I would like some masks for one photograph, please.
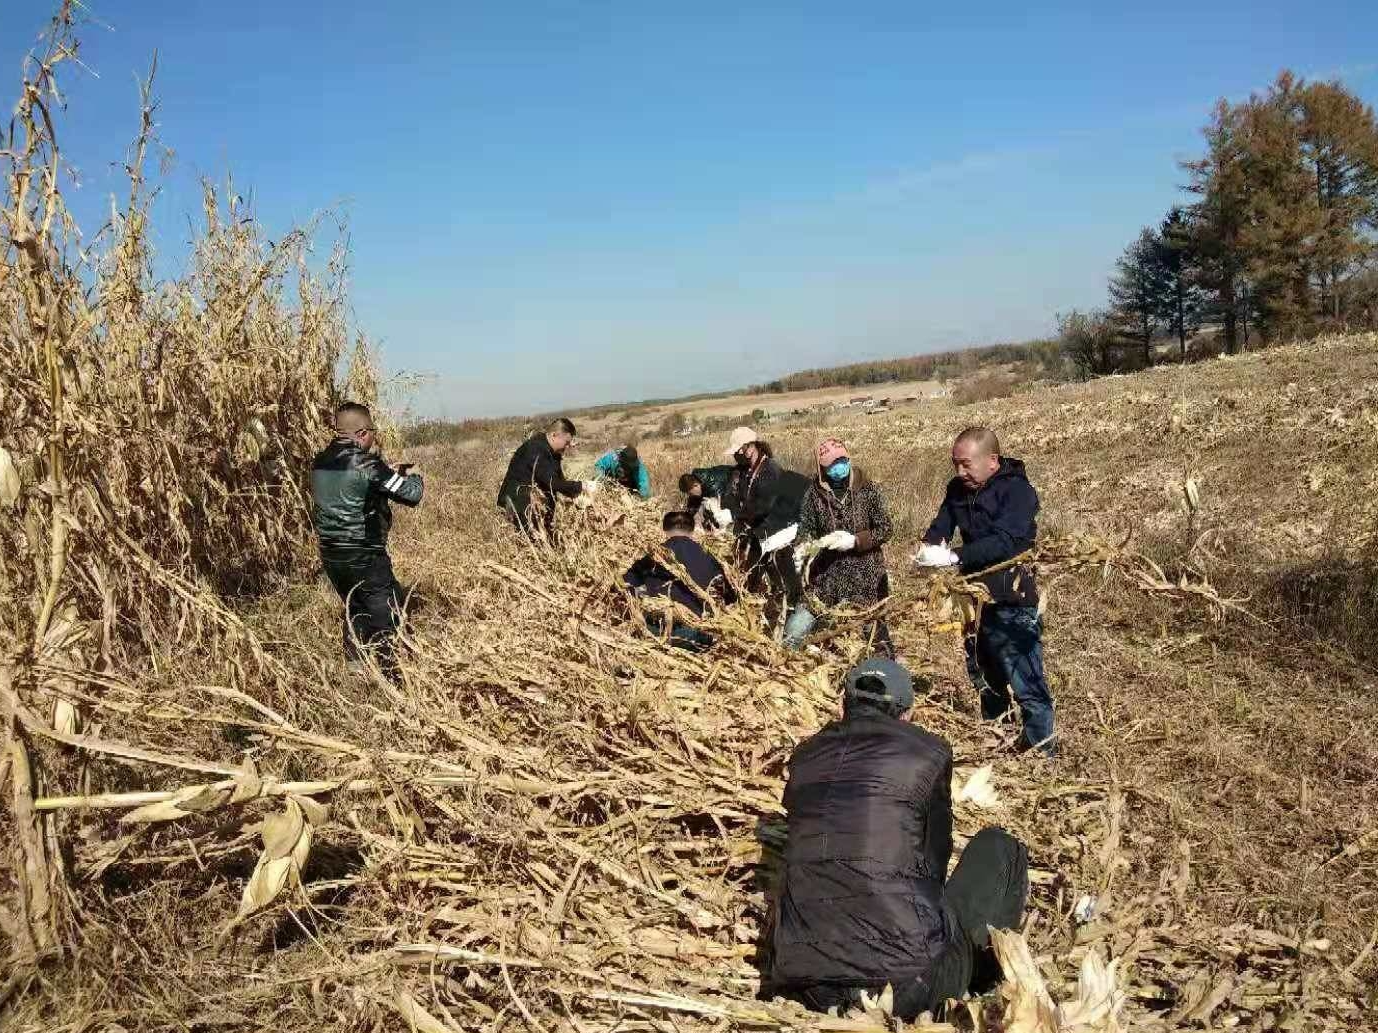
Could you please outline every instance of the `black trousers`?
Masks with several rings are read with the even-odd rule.
[[[990,946],[989,928],[1012,929],[1020,926],[1028,897],[1028,857],[1026,847],[1003,829],[985,828],[971,839],[943,892],[942,905],[950,936],[948,946],[923,977],[892,984],[894,996],[894,1015],[908,1022],[927,1010],[936,1015],[948,999],[960,999],[969,991],[984,992],[998,981],[1000,970]],[[841,1014],[860,1003],[860,988],[823,985],[794,991],[787,995],[814,1011],[825,1012],[836,1006]]]
[[[793,550],[787,548],[778,550],[768,555],[762,555],[760,539],[750,535],[739,548],[740,564],[748,570],[747,587],[754,592],[769,591],[763,616],[772,629],[781,618],[791,612],[803,599],[804,589],[801,577],[794,564]]]
[[[394,639],[405,603],[406,591],[395,577],[390,559],[385,552],[338,555],[322,555],[322,564],[328,578],[346,604],[343,633],[344,653],[347,661],[361,660],[361,647],[372,648],[384,673],[395,681],[397,674]]]

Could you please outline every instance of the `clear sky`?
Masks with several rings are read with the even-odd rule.
[[[1142,224],[1156,221],[1179,194],[1178,158],[1194,155],[1212,101],[1264,88],[1284,66],[1309,77],[1340,78],[1370,102],[1378,101],[1378,4],[1368,0],[1161,0],[1155,4],[881,3],[448,2],[89,0],[103,27],[83,29],[83,60],[100,78],[69,70],[65,147],[83,175],[76,208],[89,232],[100,222],[138,116],[134,79],[158,50],[161,140],[176,152],[159,204],[157,245],[179,263],[198,204],[198,178],[229,173],[276,232],[331,206],[346,217],[352,250],[354,319],[383,348],[389,368],[436,375],[415,402],[428,415],[493,415],[740,386],[799,368],[1048,333],[1057,310],[1099,304],[1113,260]],[[28,0],[0,4],[0,97],[16,91],[20,62],[53,6]]]

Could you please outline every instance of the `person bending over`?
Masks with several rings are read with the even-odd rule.
[[[563,468],[563,457],[575,440],[576,430],[572,421],[562,417],[551,422],[543,432],[532,435],[513,454],[498,494],[497,505],[525,535],[532,536],[539,530],[548,536],[553,534],[555,527],[556,497],[562,495],[571,499],[592,491],[596,482],[582,482],[565,478]]]
[[[684,509],[697,517],[705,530],[717,530],[732,524],[733,514],[723,505],[733,490],[737,467],[733,465],[717,465],[708,467],[696,468],[680,476],[678,484],[679,490],[684,497]]]
[[[666,538],[663,548],[683,570],[698,591],[691,590],[682,576],[651,555],[642,556],[624,575],[624,584],[638,596],[668,599],[697,618],[703,617],[706,609],[704,596],[711,596],[726,604],[736,602],[736,596],[720,564],[693,538],[694,518],[688,511],[674,511],[666,514],[661,524]],[[713,637],[683,621],[672,619],[670,637],[671,644],[693,650],[705,649],[713,644]],[[663,634],[665,621],[659,614],[647,614],[647,625],[655,634]]]
[[[604,454],[595,462],[595,470],[599,478],[609,480],[619,485],[627,491],[636,493],[643,499],[649,499],[651,495],[651,484],[648,470],[635,447],[628,445]]]

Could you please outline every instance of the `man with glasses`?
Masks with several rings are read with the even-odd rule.
[[[395,681],[398,674],[393,642],[404,602],[404,590],[395,577],[386,546],[392,521],[391,500],[413,508],[423,500],[423,478],[407,464],[392,469],[382,458],[369,408],[349,401],[338,407],[335,414],[335,440],[315,458],[312,472],[313,520],[319,539],[323,568],[346,605],[344,628],[344,653],[351,666],[362,661],[361,646],[372,649],[384,674]]]

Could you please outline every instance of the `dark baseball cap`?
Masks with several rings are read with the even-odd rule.
[[[883,708],[898,716],[910,710],[914,703],[914,682],[910,672],[894,660],[882,657],[873,657],[855,666],[846,676],[844,683],[844,708],[853,702],[863,702]]]

